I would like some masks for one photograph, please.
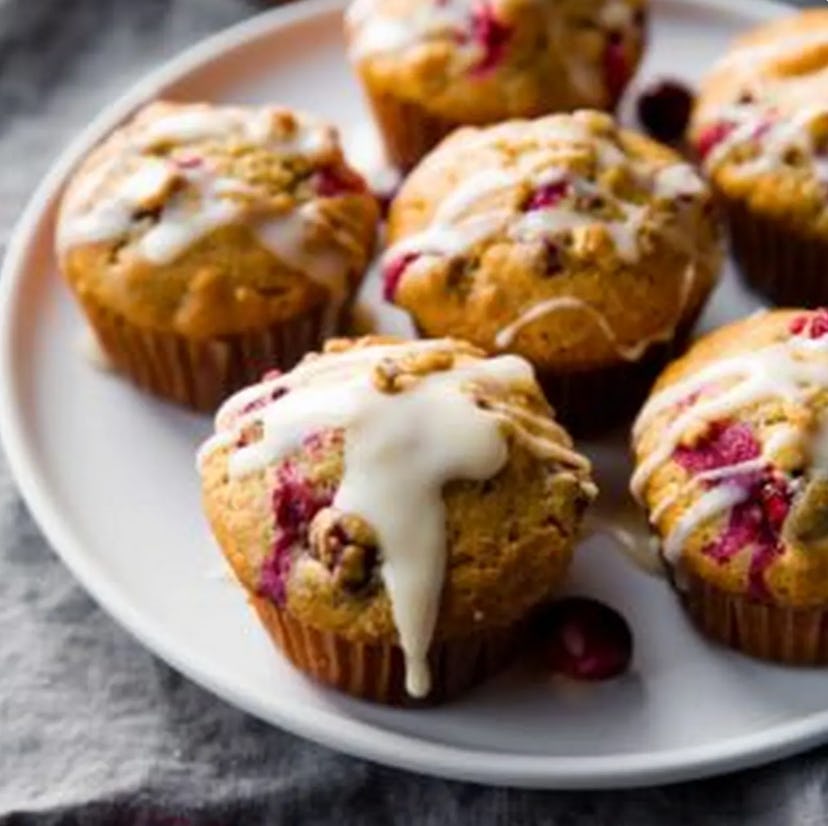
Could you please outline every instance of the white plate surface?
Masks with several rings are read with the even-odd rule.
[[[633,671],[621,679],[596,686],[574,686],[516,668],[455,704],[437,710],[403,711],[374,707],[319,689],[294,672],[276,652],[248,609],[240,589],[221,575],[220,558],[202,518],[192,453],[211,423],[140,394],[119,379],[97,371],[77,352],[80,318],[57,275],[51,249],[55,199],[67,171],[85,150],[140,102],[161,93],[181,99],[286,103],[327,115],[349,132],[366,121],[365,111],[345,60],[338,2],[307,2],[268,13],[206,41],[146,80],[93,123],[60,160],[29,204],[9,248],[0,286],[0,423],[7,456],[28,504],[53,546],[87,589],[118,620],[161,657],[229,702],[287,729],[344,751],[423,772],[493,783],[546,787],[614,787],[699,777],[775,758],[828,739],[828,673],[763,665],[710,646],[690,630],[667,586],[630,566],[606,537],[595,536],[581,547],[569,588],[604,600],[620,609],[633,625],[636,647]],[[651,51],[638,82],[666,73],[696,80],[737,30],[786,12],[764,0],[657,0]],[[596,460],[606,511],[629,501],[624,487],[629,470],[623,438],[586,446]],[[758,305],[728,276],[703,320],[706,328],[752,311]]]

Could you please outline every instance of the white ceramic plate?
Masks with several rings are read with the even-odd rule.
[[[9,462],[28,504],[53,546],[85,587],[116,618],[162,658],[226,700],[273,723],[327,745],[382,762],[429,773],[493,783],[546,787],[613,787],[692,778],[772,759],[828,739],[828,673],[770,667],[710,646],[690,630],[667,586],[628,565],[606,537],[595,536],[581,548],[569,589],[596,596],[619,608],[633,625],[636,644],[634,669],[622,679],[595,686],[576,686],[515,669],[454,704],[437,710],[402,711],[370,706],[318,688],[293,671],[276,652],[247,607],[240,589],[221,575],[220,558],[201,517],[193,451],[211,423],[140,394],[120,379],[96,370],[77,352],[81,319],[56,274],[51,242],[56,195],[75,160],[141,101],[159,94],[184,99],[281,102],[319,112],[351,131],[365,121],[365,112],[344,57],[338,1],[304,3],[270,12],[206,41],[148,78],[96,120],[58,162],[32,199],[11,241],[0,283],[0,425]],[[787,11],[764,0],[656,0],[652,48],[639,80],[667,73],[695,79],[738,30]],[[596,461],[606,509],[626,502],[625,482],[629,471],[623,438],[588,446]],[[704,318],[707,328],[753,310],[756,306],[729,274]]]

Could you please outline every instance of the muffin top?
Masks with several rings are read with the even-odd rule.
[[[57,250],[62,269],[75,290],[140,326],[201,338],[258,328],[324,305],[331,328],[352,286],[360,277],[370,254],[379,209],[360,177],[347,166],[333,128],[306,115],[274,107],[249,108],[160,102],[148,105],[95,149],[75,173],[61,204],[57,230]]]
[[[661,539],[664,558],[683,572],[688,572],[728,592],[792,606],[825,605],[828,594],[828,542],[828,309],[812,311],[784,310],[770,312],[731,324],[705,337],[661,375],[634,428],[635,473],[632,482],[633,493],[643,502]]]
[[[812,9],[757,28],[739,39],[706,78],[698,98],[689,133],[708,174],[727,197],[742,200],[758,212],[785,220],[818,237],[828,234],[828,211],[825,194],[828,183],[828,9]]]
[[[372,93],[386,93],[425,106],[430,112],[453,121],[483,123],[515,116],[539,115],[549,111],[582,107],[613,108],[638,64],[644,46],[647,0],[409,0],[354,0],[345,17],[352,59],[369,83]]]
[[[465,128],[452,134],[413,172],[392,204],[389,221],[390,248],[383,257],[386,297],[411,312],[421,330],[430,335],[456,334],[490,351],[515,350],[539,366],[564,371],[601,367],[640,358],[650,344],[671,338],[677,325],[694,316],[714,282],[722,254],[709,189],[674,152],[642,136],[619,129],[609,115],[582,111],[530,121],[514,121],[483,129]]]
[[[355,641],[398,641],[406,657],[408,692],[417,697],[428,693],[427,653],[432,639],[515,622],[548,597],[565,569],[584,507],[595,492],[587,460],[573,451],[569,437],[554,421],[527,362],[512,355],[489,359],[468,344],[450,340],[407,342],[373,337],[352,341],[332,340],[321,355],[310,355],[290,373],[270,378],[234,396],[217,414],[216,433],[200,451],[206,509],[216,536],[244,585],[286,607],[299,621]]]

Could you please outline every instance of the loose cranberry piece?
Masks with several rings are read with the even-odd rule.
[[[609,32],[604,52],[603,64],[605,85],[609,93],[610,99],[613,105],[618,101],[625,89],[631,74],[631,67],[627,57],[623,34],[617,31]]]
[[[276,535],[272,552],[263,565],[259,590],[278,604],[284,604],[286,596],[285,587],[292,561],[292,550],[296,545],[306,543],[309,525],[317,512],[331,504],[332,494],[328,491],[318,489],[302,478],[292,463],[286,463],[280,467],[272,496],[272,505]]]
[[[541,186],[532,193],[522,208],[526,211],[532,211],[552,207],[559,203],[568,193],[570,189],[570,185],[568,181],[564,180],[559,180]]]
[[[804,335],[814,340],[824,337],[828,332],[828,308],[819,308],[810,313],[805,313],[795,317],[792,321],[789,328],[791,333],[795,335]]]
[[[479,76],[493,70],[503,58],[512,32],[511,28],[498,19],[495,14],[490,2],[485,1],[477,4],[472,12],[471,27],[471,39],[482,47],[483,54],[481,58],[472,69],[472,73]]]
[[[554,603],[545,611],[540,623],[546,659],[553,671],[575,679],[595,681],[609,679],[619,675],[628,669],[633,654],[633,637],[627,621],[615,610],[597,601],[582,597],[570,597]]]
[[[693,103],[693,94],[687,86],[676,80],[665,79],[648,86],[639,97],[637,105],[639,119],[650,135],[661,141],[669,143],[679,141],[683,136],[687,127]]]
[[[334,197],[345,194],[354,193],[361,193],[367,191],[367,186],[363,178],[354,171],[344,167],[321,167],[314,175],[314,185],[317,193],[323,197]]]
[[[757,458],[761,452],[761,447],[750,426],[744,423],[719,421],[711,423],[704,438],[691,448],[680,446],[674,451],[673,458],[690,473],[695,474],[748,461]]]
[[[696,142],[696,148],[700,158],[704,160],[715,147],[728,137],[735,128],[735,124],[725,121],[721,121],[710,125],[703,129]]]
[[[393,301],[396,292],[400,281],[409,265],[419,257],[419,253],[407,253],[391,261],[383,268],[383,296],[386,301]]]

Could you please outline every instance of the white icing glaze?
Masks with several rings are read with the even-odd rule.
[[[729,510],[735,505],[745,500],[747,492],[744,488],[734,485],[724,485],[714,487],[707,491],[687,509],[664,540],[662,544],[665,559],[674,566],[680,558],[684,545],[691,534],[704,522]]]
[[[472,0],[445,0],[412,4],[404,14],[385,15],[383,4],[372,0],[355,0],[346,12],[346,19],[350,32],[349,56],[355,61],[374,55],[401,51],[424,41],[446,35],[453,39],[469,30],[472,12],[475,4]],[[473,44],[462,46],[458,43],[460,48],[477,48]]]
[[[746,144],[754,144],[760,151],[754,156],[737,162],[733,170],[745,177],[752,177],[773,172],[783,167],[785,155],[792,150],[796,150],[816,164],[815,148],[810,128],[815,120],[828,114],[828,106],[818,105],[805,106],[794,113],[783,117],[770,111],[768,105],[750,103],[731,105],[712,110],[705,114],[705,122],[726,122],[732,124],[734,128],[714,146],[705,159],[704,166],[709,171],[716,170],[725,160],[732,160],[733,150]],[[814,166],[814,172],[820,178],[824,173],[824,159],[819,167]]]
[[[395,345],[384,345],[336,354],[327,354],[304,363],[289,374],[241,392],[222,407],[217,417],[217,434],[202,447],[200,461],[218,446],[232,443],[246,422],[261,421],[262,439],[232,452],[228,470],[234,478],[267,467],[300,447],[305,437],[320,429],[343,428],[345,436],[343,476],[332,506],[363,517],[376,531],[383,557],[381,573],[391,601],[393,615],[406,661],[406,687],[411,696],[424,697],[431,686],[427,658],[438,610],[445,568],[445,512],[441,488],[452,479],[485,480],[497,474],[507,460],[508,448],[503,428],[506,421],[519,433],[527,426],[546,426],[531,435],[544,447],[544,453],[572,468],[586,469],[587,461],[545,434],[561,432],[551,422],[513,415],[513,408],[481,409],[467,391],[475,383],[499,388],[533,380],[531,365],[513,355],[490,359],[464,359],[448,370],[430,373],[399,394],[380,393],[372,381],[372,369],[384,358],[452,347],[445,341],[425,341]],[[281,386],[291,391],[266,407],[244,414],[245,406]]]
[[[443,0],[413,4],[402,14],[386,15],[383,3],[356,0],[345,14],[350,32],[349,56],[355,62],[375,55],[393,54],[432,40],[448,38],[457,49],[468,52],[471,58],[480,51],[481,46],[468,36],[472,26],[473,12],[479,4],[476,0]]]

